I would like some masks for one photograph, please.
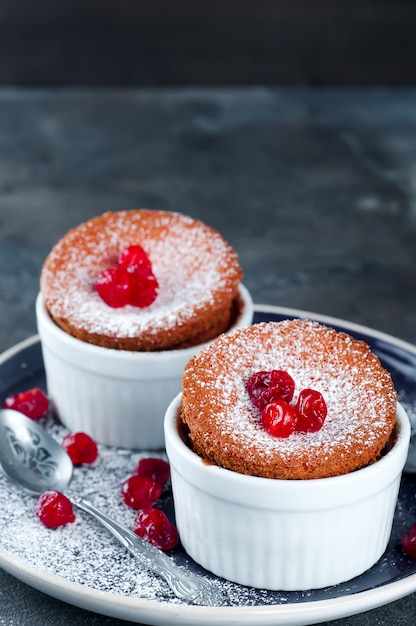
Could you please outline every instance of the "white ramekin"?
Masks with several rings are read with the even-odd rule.
[[[409,445],[410,427],[408,417],[400,404],[397,410],[396,440],[386,455],[375,464],[343,476],[300,481],[277,480],[244,475],[206,463],[187,446],[180,425],[181,393],[169,405],[165,418],[165,443],[170,465],[177,527],[185,550],[195,561],[218,576],[243,585],[272,590],[305,590],[330,586],[349,580],[370,568],[383,554],[389,540],[401,476]]]
[[[183,371],[188,360],[207,344],[179,350],[152,352],[137,352],[109,349],[83,342],[68,334],[54,323],[47,312],[40,292],[36,301],[36,315],[45,368],[48,393],[63,424],[73,431],[84,431],[94,438],[97,442],[123,448],[148,450],[164,448],[163,422],[165,411],[173,397],[180,391]],[[249,292],[240,284],[239,293],[243,303],[241,314],[232,328],[250,325],[253,315],[253,304]]]

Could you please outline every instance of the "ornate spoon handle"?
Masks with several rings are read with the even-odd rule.
[[[226,598],[215,582],[201,577],[185,570],[176,564],[160,550],[146,542],[133,532],[117,522],[101,511],[96,508],[93,504],[69,490],[64,493],[76,506],[90,514],[114,535],[140,562],[144,567],[164,579],[177,597],[192,604],[211,606],[219,606],[226,603]]]

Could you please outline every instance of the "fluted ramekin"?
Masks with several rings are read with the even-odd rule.
[[[36,302],[36,315],[44,362],[48,393],[62,423],[72,431],[84,431],[100,443],[131,449],[153,450],[164,447],[163,419],[167,407],[172,399],[181,390],[181,381],[185,365],[207,343],[184,349],[153,352],[133,352],[106,348],[81,341],[65,332],[52,321],[45,307],[42,296],[39,292]],[[231,329],[251,324],[253,315],[253,304],[249,292],[240,284],[239,293],[242,303],[240,315]]]
[[[409,420],[403,408],[398,404],[394,438],[387,453],[373,465],[342,476],[308,480],[278,480],[244,475],[206,463],[188,447],[180,420],[181,398],[181,393],[170,404],[165,417],[165,444],[171,467],[172,484],[177,527],[185,550],[195,561],[218,576],[243,585],[274,590],[304,590],[335,585],[353,578],[367,570],[381,557],[389,541],[402,471],[406,460],[410,435]]]

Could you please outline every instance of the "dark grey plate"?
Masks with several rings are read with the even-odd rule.
[[[50,531],[42,527],[33,514],[34,498],[23,495],[0,474],[0,493],[2,504],[0,508],[0,566],[29,584],[69,603],[107,615],[147,624],[169,624],[173,618],[179,618],[182,624],[226,624],[236,622],[243,624],[310,624],[341,617],[380,606],[416,591],[416,561],[403,554],[400,545],[400,536],[416,519],[416,476],[406,472],[403,477],[390,542],[384,556],[366,573],[348,582],[329,588],[296,592],[271,592],[246,588],[217,578],[230,600],[230,606],[210,609],[189,606],[176,600],[165,585],[151,574],[138,571],[136,563],[92,520],[79,514],[74,526]],[[284,319],[290,317],[309,317],[345,331],[369,343],[393,377],[400,400],[408,412],[412,422],[416,423],[416,347],[382,333],[340,320],[297,310],[257,305],[254,322]],[[119,486],[144,453],[130,452],[101,446],[99,463],[91,468],[76,468],[73,487],[85,491],[100,507],[104,506],[123,522],[130,525],[133,514],[119,501]],[[46,387],[40,343],[37,337],[32,337],[4,354],[0,359],[0,403],[6,395],[35,386]],[[177,562],[203,576],[211,576],[196,565],[179,546],[172,555]],[[44,424],[59,441],[67,431],[55,420],[49,419]],[[173,517],[171,494],[167,490],[162,499],[162,507]]]

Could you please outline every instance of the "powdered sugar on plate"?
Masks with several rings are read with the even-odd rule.
[[[75,508],[76,519],[74,523],[52,530],[45,527],[34,514],[35,497],[25,493],[10,483],[0,470],[0,490],[7,505],[0,507],[1,547],[40,570],[97,590],[124,594],[149,599],[164,597],[169,594],[165,583],[142,568],[126,550],[101,526],[87,514]],[[135,512],[124,504],[120,497],[121,484],[133,471],[141,455],[137,454],[126,455],[125,451],[100,446],[99,458],[93,465],[75,467],[71,489],[82,495],[119,522],[131,528]],[[45,426],[59,443],[68,431],[50,418]],[[166,492],[160,501],[162,506],[167,497]]]

